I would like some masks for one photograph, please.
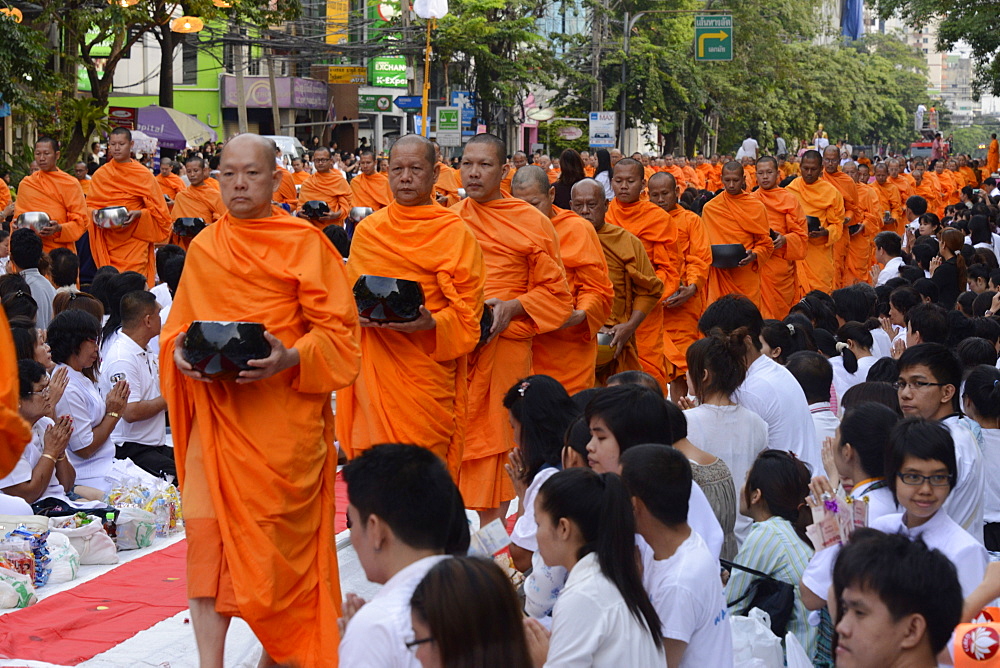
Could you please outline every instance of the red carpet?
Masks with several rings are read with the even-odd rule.
[[[95,579],[50,597],[33,606],[0,617],[0,657],[39,661],[67,665],[75,665],[111,648],[187,608],[185,563],[186,541],[180,542],[125,564]]]

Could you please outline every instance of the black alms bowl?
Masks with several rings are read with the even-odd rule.
[[[420,284],[411,280],[369,275],[361,275],[352,289],[360,316],[374,322],[383,323],[402,323],[416,320],[420,315],[420,308],[424,303],[424,295]]]
[[[179,237],[185,237],[187,238],[195,236],[207,226],[203,218],[197,217],[183,217],[175,219],[172,227],[173,233]]]
[[[301,211],[304,216],[311,219],[318,219],[327,216],[330,212],[329,207],[325,201],[317,200],[309,200],[304,203],[301,208]]]
[[[740,244],[713,244],[711,247],[713,260],[712,261],[712,267],[727,269],[737,267],[739,263],[747,254],[746,249]]]
[[[196,321],[190,325],[183,342],[183,353],[185,358],[197,371],[214,380],[234,380],[242,370],[252,369],[246,364],[250,360],[267,358],[271,351],[270,345],[264,337],[265,328],[262,323],[248,322]]]
[[[480,337],[477,347],[483,345],[489,337],[494,321],[493,310],[493,306],[489,304],[484,304],[480,324]]]
[[[808,230],[809,232],[818,231],[821,229],[821,222],[819,218],[815,216],[808,216],[807,214],[806,218]]]

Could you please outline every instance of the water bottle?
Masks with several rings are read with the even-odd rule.
[[[107,512],[105,518],[104,528],[111,539],[117,544],[117,526],[115,520],[115,514],[112,512]]]
[[[168,535],[169,523],[169,510],[164,499],[158,499],[155,503],[154,510],[155,532],[157,537],[165,537]]]

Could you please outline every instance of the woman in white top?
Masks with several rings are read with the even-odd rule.
[[[105,477],[114,458],[115,448],[110,436],[127,403],[129,392],[128,384],[123,380],[116,382],[106,399],[102,399],[95,383],[84,375],[84,370],[91,368],[98,361],[98,345],[100,326],[96,318],[87,312],[79,310],[67,310],[55,317],[49,327],[48,338],[53,360],[58,365],[68,367],[68,384],[57,406],[57,414],[72,416],[74,430],[68,446],[68,456],[77,473],[77,493],[91,500],[101,500],[110,489]]]
[[[1000,369],[984,364],[975,367],[965,381],[963,392],[964,411],[969,417],[977,422],[981,428],[983,447],[984,463],[986,470],[986,486],[984,502],[984,517],[986,524],[984,530],[985,547],[989,551],[1000,551]]]
[[[839,328],[836,335],[837,339],[836,348],[841,355],[830,358],[829,362],[833,369],[833,383],[838,405],[840,404],[844,393],[853,386],[866,381],[868,371],[877,360],[872,354],[873,337],[871,332],[864,324],[857,322],[848,322]]]
[[[604,188],[606,197],[609,201],[615,197],[613,189],[611,185],[611,179],[613,175],[613,170],[610,158],[610,153],[605,149],[600,149],[596,152],[597,160],[597,166],[594,177]]]
[[[746,334],[738,329],[731,337],[710,336],[695,342],[689,347],[686,356],[688,366],[687,383],[689,390],[696,398],[699,405],[684,412],[687,423],[687,439],[697,447],[721,459],[728,467],[737,488],[741,487],[758,454],[768,448],[768,426],[760,416],[736,404],[732,399],[733,394],[746,378],[745,348],[741,337]],[[735,534],[739,542],[747,535],[751,522],[749,518],[739,513],[738,503],[735,499],[733,511],[736,515]]]
[[[598,474],[591,470],[577,468],[557,473],[543,484],[536,499],[535,512],[539,552],[547,565],[565,567],[570,575],[554,606],[552,631],[544,665],[548,668],[596,666],[662,667],[666,661],[662,646],[661,623],[642,584],[636,554],[634,517],[630,498],[618,474]]]

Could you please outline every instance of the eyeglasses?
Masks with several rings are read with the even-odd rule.
[[[415,639],[405,642],[406,648],[410,650],[415,650],[419,645],[427,643],[434,642],[434,638],[430,637],[425,637],[427,638]]]
[[[50,395],[51,388],[48,385],[41,390],[36,392],[30,392],[25,395],[29,397],[32,396],[41,396],[45,397]]]
[[[944,474],[938,474],[927,476],[911,473],[897,473],[897,477],[905,484],[911,486],[922,486],[925,481],[930,483],[931,486],[938,487],[949,486],[952,482],[953,476]]]
[[[915,390],[919,390],[931,386],[944,386],[950,383],[941,383],[922,381],[912,381],[898,380],[891,385],[896,390],[905,390],[907,387],[911,387]]]

